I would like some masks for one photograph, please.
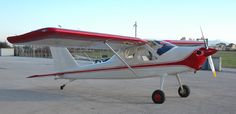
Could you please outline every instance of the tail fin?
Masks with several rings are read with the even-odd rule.
[[[54,65],[56,69],[57,70],[61,72],[62,72],[69,68],[76,67],[78,66],[77,62],[75,60],[68,50],[67,48],[63,47],[50,47],[51,53],[54,60]]]

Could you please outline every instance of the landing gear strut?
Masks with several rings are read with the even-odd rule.
[[[152,95],[152,99],[155,104],[161,104],[165,102],[165,95],[163,91],[164,81],[164,79],[166,75],[162,75],[164,76],[161,76],[160,81],[160,90],[155,90]]]
[[[176,77],[178,81],[180,88],[179,86],[178,92],[179,96],[183,98],[185,98],[189,96],[190,94],[190,90],[188,86],[186,85],[182,85],[182,83],[178,74],[177,73]]]

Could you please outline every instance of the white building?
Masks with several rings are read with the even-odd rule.
[[[14,48],[0,48],[0,56],[14,56]]]

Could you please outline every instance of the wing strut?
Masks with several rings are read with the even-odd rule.
[[[111,49],[112,52],[125,64],[130,70],[130,72],[131,70],[133,74],[137,77],[138,77],[137,73],[135,72],[133,68],[131,68],[131,67],[119,54],[106,42],[104,42],[107,46],[110,50]]]

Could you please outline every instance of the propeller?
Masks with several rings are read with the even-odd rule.
[[[212,58],[212,57],[210,54],[208,57],[208,61],[212,72],[214,77],[216,77],[216,73],[214,65]],[[207,50],[209,49],[207,43],[206,39],[205,39],[201,26],[200,28],[201,32],[203,41],[204,41],[205,47]]]

